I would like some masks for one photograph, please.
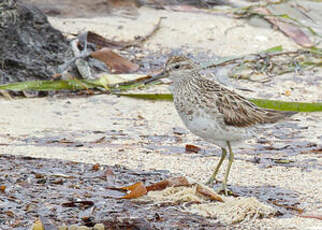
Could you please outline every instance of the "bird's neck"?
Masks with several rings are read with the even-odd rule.
[[[175,94],[175,92],[182,90],[186,88],[191,88],[191,85],[195,85],[199,80],[197,79],[200,78],[199,74],[194,72],[193,70],[188,70],[190,71],[184,71],[176,73],[170,75],[170,79],[172,82],[173,83],[169,86],[169,90],[174,94]]]

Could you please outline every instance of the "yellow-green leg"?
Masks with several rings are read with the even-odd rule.
[[[228,195],[227,186],[227,182],[229,174],[234,158],[234,154],[233,154],[231,146],[229,141],[227,141],[227,144],[229,152],[229,160],[226,172],[225,173],[224,182],[223,180],[222,186],[222,190],[223,190],[225,195],[227,196]]]
[[[222,148],[221,158],[220,159],[212,175],[209,179],[206,184],[212,184],[216,179],[217,174],[222,164],[224,159],[225,159],[227,152],[225,148]]]

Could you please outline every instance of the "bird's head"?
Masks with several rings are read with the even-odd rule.
[[[173,56],[169,58],[165,64],[163,71],[157,74],[152,76],[153,77],[146,81],[146,84],[163,78],[167,78],[167,77],[174,82],[177,80],[181,79],[182,77],[189,76],[189,74],[185,74],[183,73],[188,72],[194,69],[196,65],[188,58],[184,56]]]
[[[184,56],[171,56],[167,61],[165,65],[164,72],[169,73],[170,76],[173,73],[179,72],[188,71],[193,69],[195,64],[188,58]]]

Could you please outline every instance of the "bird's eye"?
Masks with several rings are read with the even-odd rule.
[[[174,67],[175,69],[179,69],[180,67],[179,63],[178,65],[175,65]]]

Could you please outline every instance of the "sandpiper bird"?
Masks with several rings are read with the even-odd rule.
[[[206,78],[200,72],[200,68],[189,59],[183,56],[173,56],[168,59],[163,70],[160,74],[154,76],[146,82],[146,84],[159,79],[167,77],[171,80],[170,90],[173,95],[175,107],[184,124],[191,132],[209,142],[221,147],[222,152],[221,157],[214,171],[207,184],[212,184],[216,179],[217,174],[226,156],[228,148],[229,154],[229,161],[222,185],[222,189],[225,195],[227,195],[227,181],[234,157],[231,146],[235,143],[252,137],[254,133],[254,127],[259,124],[274,123],[282,119],[291,116],[297,112],[282,111],[260,108],[235,92],[223,86],[217,82]]]

